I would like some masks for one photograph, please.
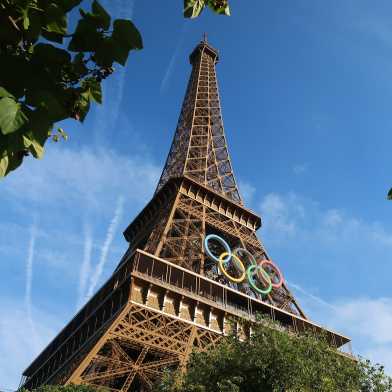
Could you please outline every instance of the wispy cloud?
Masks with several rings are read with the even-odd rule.
[[[119,64],[115,64],[115,72],[111,75],[109,79],[103,82],[103,105],[99,106],[96,106],[95,119],[95,127],[94,125],[96,140],[97,144],[101,143],[109,128],[112,129],[117,125],[120,114],[120,110],[123,99],[125,82],[127,71],[127,66],[122,66]],[[102,4],[107,9],[109,9],[113,19],[117,18],[132,19],[134,15],[135,4],[135,0],[122,0],[114,1],[104,0]]]
[[[185,35],[188,28],[188,25],[185,20],[182,25],[178,40],[174,51],[171,57],[161,82],[160,88],[160,92],[161,94],[165,92],[167,88],[172,74],[174,69],[174,66],[180,52],[182,46],[184,42]]]
[[[246,181],[239,180],[238,187],[239,187],[239,191],[243,198],[246,204],[251,205],[253,201],[256,190],[256,188],[250,183]]]
[[[353,247],[370,243],[374,246],[392,247],[392,234],[377,221],[368,222],[358,217],[351,215],[343,209],[335,208],[324,209],[315,201],[292,192],[286,194],[270,193],[266,195],[258,205],[265,222],[263,230],[265,236],[275,242],[290,241],[294,239],[298,241],[317,241],[324,245],[333,243],[347,246],[350,242]]]
[[[32,292],[33,270],[33,264],[35,251],[35,247],[37,228],[35,224],[33,224],[30,230],[30,238],[28,246],[28,252],[26,260],[26,272],[25,295],[25,303],[28,323],[29,323],[34,344],[36,348],[40,346],[37,339],[37,335],[35,326],[32,314]]]
[[[292,288],[297,292],[305,296],[314,302],[319,304],[325,307],[327,307],[334,311],[336,311],[336,307],[327,302],[321,298],[311,293],[300,286],[299,285],[292,282],[287,282],[290,288]]]
[[[26,201],[44,205],[46,208],[53,207],[58,208],[60,202],[62,207],[80,205],[93,209],[99,209],[101,213],[103,206],[109,205],[115,195],[121,193],[127,196],[129,201],[144,200],[152,193],[161,169],[153,163],[149,157],[134,155],[130,158],[110,150],[85,148],[81,149],[70,149],[65,146],[50,145],[47,150],[44,159],[39,161],[30,159],[19,169],[16,175],[12,174],[6,179],[2,189],[3,195],[11,201]],[[45,195],[44,203],[41,195]]]
[[[283,236],[293,236],[298,229],[299,221],[304,217],[304,210],[303,206],[295,201],[297,197],[293,194],[290,194],[285,197],[275,193],[269,193],[264,198],[260,204],[260,208],[265,222],[264,229],[275,233],[279,233]]]
[[[81,275],[81,262],[85,261],[86,267],[91,245],[91,256],[96,250],[98,257],[103,254],[104,265],[97,284],[106,277],[106,267],[113,255],[114,261],[118,261],[127,243],[118,235],[113,235],[112,241],[108,240],[106,227],[112,219],[118,195],[124,195],[124,209],[127,219],[131,219],[152,195],[160,170],[148,155],[123,154],[107,149],[79,148],[71,149],[65,144],[49,146],[44,159],[39,161],[27,159],[25,164],[15,173],[6,178],[2,184],[0,199],[5,208],[0,224],[0,272],[7,281],[0,296],[0,306],[4,312],[0,320],[0,385],[16,389],[22,372],[38,353],[72,316],[75,304],[79,299],[79,286],[84,279]],[[26,230],[26,218],[32,211],[39,211],[39,224],[33,232]],[[36,339],[32,334],[31,325],[28,318],[25,298],[29,299],[30,309],[36,332]],[[106,246],[106,251],[97,248],[97,241]],[[83,298],[89,288],[89,277],[85,284]],[[119,233],[120,218],[117,227],[111,229]],[[5,301],[9,302],[8,308],[2,305]],[[90,227],[83,230],[86,221]],[[89,275],[95,272],[95,264]],[[94,240],[90,242],[93,232]],[[55,301],[46,300],[53,297]],[[22,298],[18,300],[19,292]]]
[[[36,343],[32,337],[30,324],[26,320],[25,301],[7,300],[2,297],[0,301],[0,306],[2,310],[2,315],[0,319],[0,387],[16,391],[23,371],[46,344],[54,337],[55,331],[59,330],[65,321],[61,313],[56,314],[45,312],[41,306],[33,309],[35,317],[35,333],[40,344],[37,348]]]
[[[289,285],[307,315],[313,320],[352,338],[355,352],[374,361],[383,363],[392,374],[392,300],[388,294],[390,267],[390,256],[392,249],[392,232],[384,225],[375,221],[369,221],[338,208],[323,208],[320,203],[295,193],[282,194],[270,193],[265,196],[259,205],[264,221],[262,234],[270,254],[284,264],[284,270],[289,281]]]
[[[85,299],[87,282],[91,272],[91,257],[93,242],[91,231],[91,228],[89,224],[85,224],[84,231],[84,235],[85,239],[84,246],[83,260],[80,269],[79,280],[78,293],[77,310],[83,304]]]
[[[96,267],[94,272],[91,277],[89,288],[87,294],[88,298],[92,296],[102,274],[104,266],[107,260],[109,250],[116,232],[118,224],[122,216],[123,210],[123,204],[124,200],[122,196],[120,196],[117,201],[116,208],[112,219],[109,225],[103,247],[102,246],[101,252],[100,259]]]
[[[369,298],[368,296],[364,296],[353,298],[342,298],[329,302],[303,288],[299,284],[289,283],[295,294],[312,320],[319,322],[328,327],[343,333],[352,339],[352,343],[354,354],[370,359],[374,362],[379,362],[386,366],[387,371],[392,375],[392,330],[390,326],[392,325],[392,298],[388,297]]]

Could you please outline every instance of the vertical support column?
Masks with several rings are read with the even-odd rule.
[[[159,257],[160,254],[167,237],[168,232],[171,226],[173,221],[173,217],[178,205],[178,203],[180,196],[180,192],[178,192],[175,199],[173,204],[168,218],[164,229],[160,240],[154,254],[155,256]]]

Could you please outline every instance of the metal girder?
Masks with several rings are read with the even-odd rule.
[[[74,374],[81,373],[80,377],[71,376],[68,383],[76,381],[81,384],[88,384],[98,386],[107,386],[112,389],[124,392],[130,390],[136,379],[146,390],[150,390],[154,382],[159,378],[166,367],[171,367],[186,363],[186,359],[195,345],[203,349],[215,344],[219,334],[203,330],[191,322],[187,322],[136,304],[130,303],[126,312],[105,335],[105,341],[98,352],[92,356],[88,364],[82,369],[77,369]]]

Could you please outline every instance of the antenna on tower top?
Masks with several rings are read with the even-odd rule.
[[[208,42],[207,37],[207,33],[205,32],[204,31],[203,36],[202,42],[208,43],[206,42]]]

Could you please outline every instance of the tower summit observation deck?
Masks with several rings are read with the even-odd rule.
[[[347,337],[321,327],[309,320],[289,290],[277,265],[271,260],[255,231],[261,227],[261,218],[244,206],[233,172],[223,125],[215,66],[219,58],[218,52],[204,38],[189,55],[192,69],[176,130],[168,156],[154,196],[123,233],[130,246],[109,279],[30,365],[24,372],[22,383],[30,390],[44,384],[87,384],[115,391],[149,391],[165,369],[185,365],[192,348],[205,349],[211,347],[234,327],[237,333],[244,338],[250,333],[240,320],[255,321],[256,314],[261,313],[279,321],[289,331],[323,331],[328,338],[331,346],[338,349],[350,341]]]

